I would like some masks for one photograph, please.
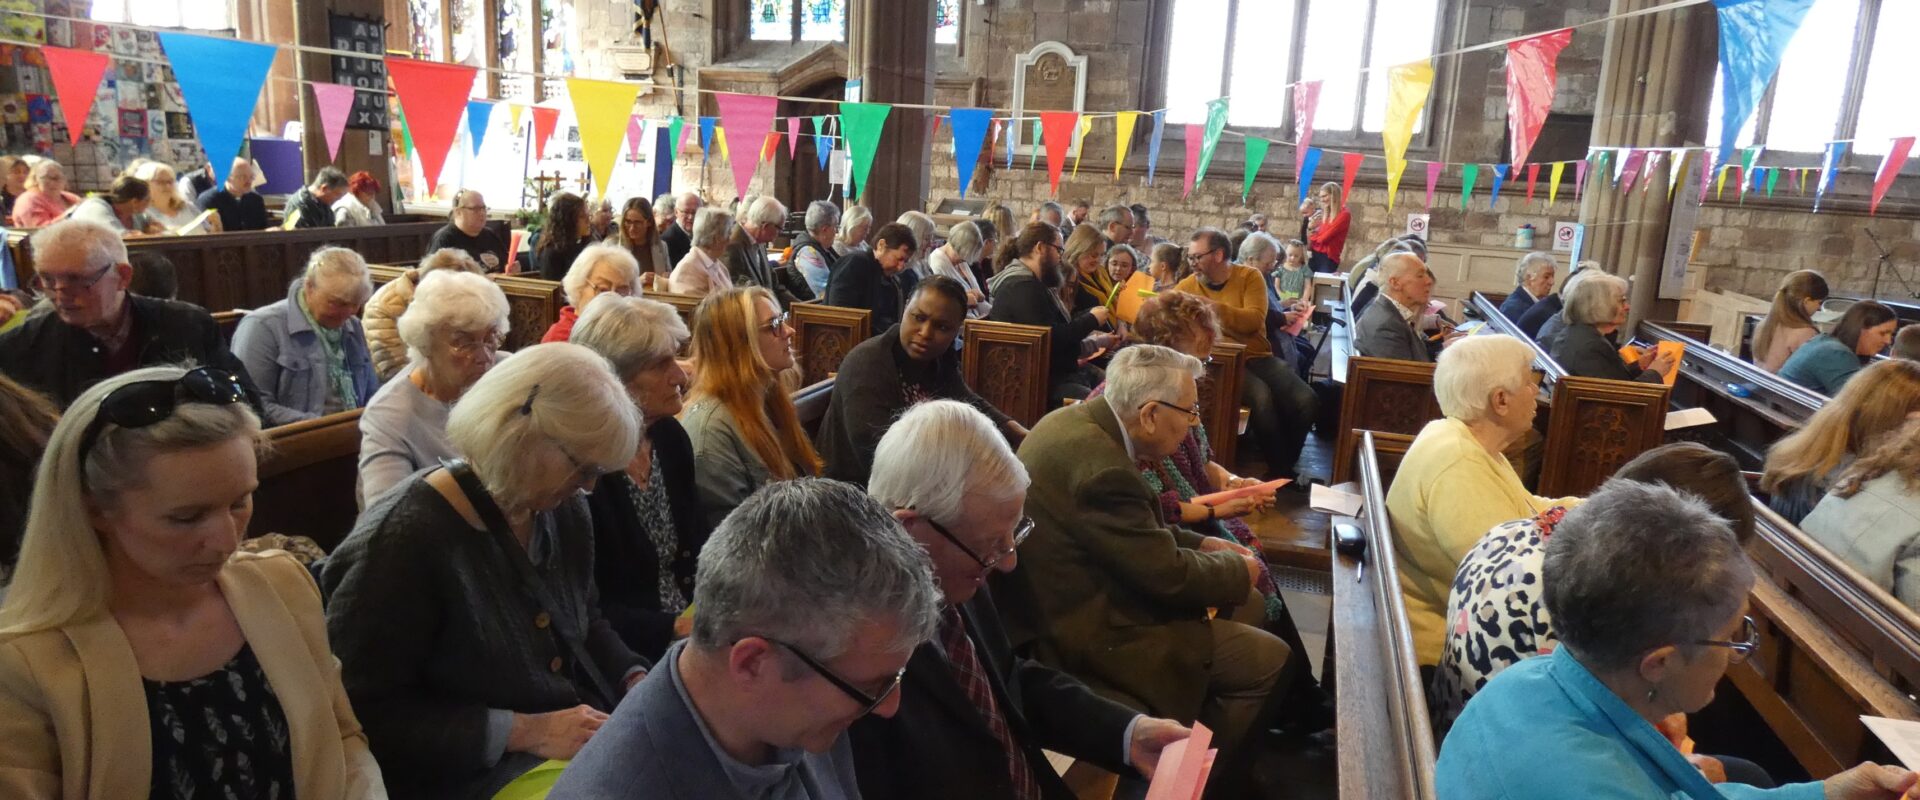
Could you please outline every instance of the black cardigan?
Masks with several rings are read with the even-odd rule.
[[[827,305],[845,308],[867,309],[872,312],[869,330],[882,330],[898,323],[901,319],[904,295],[898,277],[887,275],[875,256],[870,252],[855,250],[846,254],[830,268],[825,300]]]
[[[1556,362],[1571,376],[1629,381],[1662,382],[1662,375],[1650,369],[1643,370],[1625,363],[1614,346],[1590,324],[1573,324],[1566,326],[1560,334],[1551,354]]]
[[[994,321],[1048,327],[1052,329],[1050,362],[1050,376],[1055,379],[1077,370],[1082,341],[1099,327],[1099,321],[1088,312],[1069,319],[1052,289],[1048,288],[1021,263],[1013,262],[995,280],[993,305],[987,319]]]
[[[906,408],[904,368],[912,363],[899,343],[899,325],[894,326],[877,336],[871,337],[850,350],[841,362],[815,444],[825,463],[824,477],[865,485],[871,472],[875,449],[884,432]],[[961,374],[961,352],[952,350],[939,356],[930,368],[930,379],[923,384],[934,397],[962,401],[985,413],[1003,433],[1008,417],[972,391]]]
[[[593,522],[595,545],[595,574],[603,617],[636,653],[657,662],[674,640],[673,629],[677,614],[660,610],[658,557],[654,544],[640,523],[631,492],[633,481],[623,469],[604,475],[587,499]],[[688,434],[676,419],[669,417],[650,424],[645,434],[653,447],[669,501],[678,548],[671,570],[685,598],[692,600],[697,558],[711,531],[701,510],[694,480],[694,457]]]
[[[594,241],[584,238],[570,244],[552,244],[545,242],[536,254],[535,261],[542,278],[557,281],[562,280],[582,251]]]

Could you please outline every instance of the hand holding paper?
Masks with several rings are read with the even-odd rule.
[[[1166,746],[1160,755],[1156,769],[1146,795],[1146,800],[1198,800],[1204,789],[1218,751],[1210,748],[1211,732],[1205,725],[1196,723],[1189,737]]]
[[[1201,505],[1216,506],[1241,497],[1249,497],[1261,494],[1270,494],[1292,481],[1284,478],[1194,497],[1191,502]]]

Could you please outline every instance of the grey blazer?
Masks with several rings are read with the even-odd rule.
[[[1422,362],[1432,362],[1425,338],[1401,316],[1396,305],[1382,296],[1370,304],[1355,323],[1354,342],[1357,352],[1363,356]]]
[[[742,439],[733,414],[717,399],[709,397],[693,403],[687,408],[681,421],[691,441],[694,457],[694,476],[702,513],[710,529],[715,528],[736,507],[772,477],[769,468]]]

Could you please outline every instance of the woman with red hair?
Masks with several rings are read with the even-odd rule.
[[[383,213],[377,198],[382,189],[380,182],[370,173],[363,170],[353,174],[348,181],[349,192],[333,204],[335,224],[342,227],[378,225],[385,224]]]

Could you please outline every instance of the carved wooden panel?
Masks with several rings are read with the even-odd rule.
[[[1034,425],[1047,411],[1051,330],[1043,327],[971,319],[966,322],[964,333],[963,377],[978,394],[1001,411],[1027,427]]]
[[[248,527],[248,537],[272,533],[308,536],[330,551],[350,532],[357,516],[356,490],[358,455],[361,439],[358,423],[362,411],[357,409],[267,430],[272,447],[259,465],[259,486],[254,495],[254,513]]]
[[[1549,497],[1585,495],[1610,477],[1618,468],[1641,453],[1663,443],[1665,418],[1668,404],[1668,388],[1661,384],[1595,379],[1569,376],[1558,380],[1554,390],[1539,485],[1540,493]]]
[[[1413,436],[1429,422],[1442,416],[1433,392],[1434,364],[1356,356],[1349,360],[1349,372],[1343,392],[1340,428],[1337,438],[1333,471],[1335,484],[1352,478],[1354,465],[1355,431],[1364,429]]]
[[[1246,347],[1236,343],[1221,341],[1216,343],[1204,377],[1199,383],[1199,402],[1215,461],[1231,470],[1235,469],[1241,405],[1240,399],[1242,383],[1245,379]]]
[[[840,364],[850,350],[871,335],[871,310],[827,306],[812,302],[795,303],[791,308],[792,322],[796,330],[796,343],[803,384],[812,384],[824,380],[838,371]]]
[[[565,304],[560,282],[542,279],[498,274],[488,275],[504,292],[508,301],[511,328],[502,347],[510,352],[539,343],[547,331],[559,318],[560,310]]]

